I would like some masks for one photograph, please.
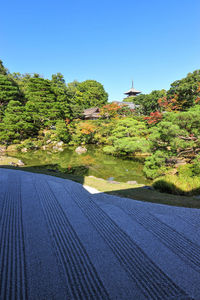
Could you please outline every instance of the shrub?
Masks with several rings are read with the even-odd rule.
[[[112,146],[106,146],[103,148],[103,152],[106,154],[114,154],[115,152],[115,148]]]
[[[200,193],[200,178],[196,176],[192,177],[186,177],[174,175],[168,175],[163,177],[162,177],[155,180],[153,184],[153,187],[161,192],[165,192],[177,195],[195,195]]]
[[[155,179],[155,178],[165,174],[168,169],[165,165],[166,160],[167,156],[165,153],[159,150],[152,155],[151,156],[146,158],[145,163],[143,170],[147,178]]]

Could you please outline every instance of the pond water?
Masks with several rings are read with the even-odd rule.
[[[103,154],[102,149],[93,146],[87,147],[88,149],[87,153],[79,155],[72,149],[66,149],[62,152],[54,152],[38,150],[39,151],[32,151],[25,153],[8,153],[8,155],[20,159],[24,162],[26,166],[40,167],[52,170],[53,169],[58,169],[58,170],[76,175],[85,176],[89,175],[108,180],[113,180],[123,182],[132,181],[136,181],[141,184],[146,184],[150,183],[145,177],[142,170],[144,161],[143,159],[124,159]]]

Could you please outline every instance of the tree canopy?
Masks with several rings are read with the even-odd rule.
[[[137,111],[141,114],[145,115],[149,115],[150,113],[161,109],[160,108],[158,101],[158,100],[163,97],[166,96],[166,92],[163,88],[163,90],[155,90],[153,91],[149,94],[142,94],[135,97],[132,100],[134,103],[139,105],[137,109]]]

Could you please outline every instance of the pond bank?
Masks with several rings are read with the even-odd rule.
[[[151,180],[147,180],[143,172],[143,168],[144,158],[135,158],[129,159],[127,158],[115,157],[102,153],[102,148],[93,146],[87,146],[87,152],[82,154],[77,154],[74,148],[66,148],[61,153],[60,151],[38,150],[34,151],[34,150],[23,153],[21,152],[7,151],[6,153],[9,157],[13,157],[21,160],[25,163],[26,167],[31,167],[44,168],[50,170],[54,170],[54,172],[60,172],[67,173],[72,175],[89,176],[93,176],[107,180],[115,181],[120,182],[135,181],[139,184],[143,184],[147,185],[151,184]]]
[[[85,177],[70,174],[66,174],[59,172],[50,171],[45,169],[39,169],[32,167],[19,167],[5,166],[1,166],[1,168],[15,169],[16,170],[25,171],[35,173],[39,173],[53,176],[71,180],[93,188],[99,191],[104,193],[118,196],[142,201],[155,203],[164,204],[175,206],[193,208],[200,208],[200,201],[197,197],[193,196],[188,197],[186,196],[173,195],[159,192],[154,190],[150,190],[145,187],[147,186],[141,185],[132,185],[125,183],[114,184],[109,182],[106,180],[92,176],[83,176]]]

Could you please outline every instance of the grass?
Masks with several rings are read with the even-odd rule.
[[[31,172],[36,173],[40,173],[44,174],[58,177],[75,181],[76,182],[93,187],[101,192],[118,196],[130,198],[134,200],[138,200],[143,201],[163,204],[193,208],[200,208],[200,200],[193,196],[186,196],[174,195],[165,193],[161,193],[157,191],[153,190],[146,189],[143,185],[132,185],[125,183],[121,183],[117,184],[111,183],[103,179],[90,176],[81,176],[52,171],[46,169],[33,167],[19,167],[5,166],[1,166],[2,168],[6,168]]]
[[[0,156],[0,165],[9,165],[12,161],[14,163],[18,163],[19,159],[11,157],[5,156]]]
[[[200,193],[200,178],[196,176],[194,177],[179,175],[180,176],[174,175],[166,175],[166,176],[158,178],[158,179],[154,181],[153,186],[156,190],[158,190],[162,192],[167,192],[171,194],[180,195],[188,195],[186,196],[199,195]]]

